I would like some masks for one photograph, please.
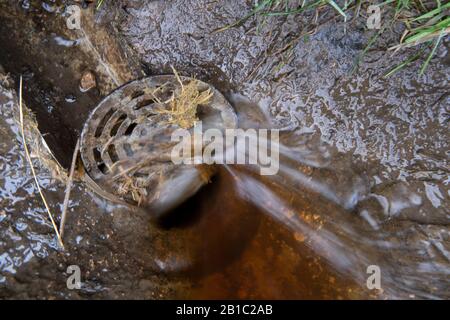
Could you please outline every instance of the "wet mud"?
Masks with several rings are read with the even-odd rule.
[[[280,176],[261,180],[245,168],[223,169],[197,195],[156,224],[142,211],[116,206],[88,191],[82,182],[75,182],[65,237],[66,251],[60,251],[26,162],[11,109],[17,108],[17,81],[0,87],[1,138],[0,296],[6,298],[415,298],[448,298],[450,207],[448,185],[450,83],[449,39],[444,39],[424,76],[419,77],[420,60],[387,79],[381,75],[408,57],[409,50],[392,55],[385,50],[399,39],[403,31],[396,26],[386,32],[362,60],[358,69],[352,73],[355,61],[372,34],[365,29],[362,16],[345,23],[329,9],[310,13],[299,16],[251,18],[241,25],[216,33],[251,10],[252,1],[113,1],[94,13],[92,6],[85,9],[83,30],[67,30],[62,12],[69,2],[17,1],[0,0],[0,65],[16,80],[23,74],[25,103],[35,113],[40,131],[60,163],[68,168],[76,140],[90,111],[113,89],[139,76],[171,73],[171,64],[181,73],[212,84],[227,97],[237,111],[241,127],[271,127],[281,129],[286,158],[295,151],[296,159],[282,162]],[[56,214],[61,211],[64,189],[35,158],[40,180]],[[367,265],[381,266],[383,291],[369,291],[365,285]],[[81,267],[83,284],[81,290],[66,289],[67,267],[73,263]],[[83,71],[94,70],[98,86],[83,94],[78,87]]]

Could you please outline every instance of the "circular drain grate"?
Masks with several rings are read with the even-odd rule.
[[[179,127],[169,121],[169,114],[160,111],[169,109],[169,100],[180,92],[181,85],[175,76],[155,76],[131,82],[114,91],[99,103],[90,115],[83,129],[81,137],[81,157],[88,176],[87,181],[101,196],[116,202],[140,205],[145,198],[145,204],[162,198],[174,204],[174,197],[182,198],[191,192],[193,182],[202,179],[204,184],[209,179],[200,169],[185,165],[174,165],[170,158],[170,151],[174,143],[170,141],[171,133]],[[199,93],[210,90],[212,96],[206,104],[197,106],[197,118],[202,121],[203,130],[213,127],[223,130],[227,128],[237,128],[237,118],[233,109],[220,92],[208,84],[186,77],[180,77],[183,84],[195,81]],[[184,186],[186,190],[175,190],[179,194],[161,195],[161,190],[166,187],[170,181],[176,181],[176,187]],[[184,175],[184,179],[179,178]],[[160,203],[160,207],[165,205]]]

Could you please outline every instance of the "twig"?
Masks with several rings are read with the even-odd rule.
[[[57,227],[50,210],[45,197],[42,191],[37,178],[28,149],[26,142],[24,127],[23,111],[22,100],[22,75],[20,78],[19,101],[19,116],[20,122],[21,132],[25,153],[28,161],[30,165],[33,176],[38,190],[42,200],[48,213],[49,217],[58,239],[60,245],[64,250],[64,245],[61,237],[58,231]]]
[[[63,237],[64,233],[64,229],[67,213],[68,206],[70,195],[72,184],[75,167],[80,145],[80,139],[78,139],[75,148],[73,155],[69,176],[66,187],[62,214],[59,232],[60,232],[61,238]]]

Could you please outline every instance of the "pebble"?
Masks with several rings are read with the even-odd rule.
[[[76,97],[74,95],[70,94],[65,97],[65,101],[69,103],[72,103],[76,102]]]
[[[82,92],[86,92],[95,87],[96,87],[97,83],[96,82],[96,78],[93,72],[91,71],[86,71],[84,72],[83,73],[80,82],[80,91]]]

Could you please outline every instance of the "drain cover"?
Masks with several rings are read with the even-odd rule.
[[[204,167],[185,165],[175,165],[170,158],[170,151],[174,143],[170,141],[171,133],[179,127],[169,121],[168,114],[160,111],[169,108],[168,101],[181,90],[181,85],[175,76],[155,76],[131,82],[114,91],[100,102],[90,115],[83,129],[81,137],[81,157],[87,174],[86,181],[100,195],[112,201],[134,205],[145,205],[151,207],[157,214],[169,210],[192,195],[208,181],[211,171]],[[195,80],[199,93],[210,90],[212,96],[206,104],[197,106],[197,118],[202,121],[203,130],[213,127],[218,129],[237,128],[237,118],[233,109],[221,93],[207,83],[181,76],[182,83],[189,83]]]

